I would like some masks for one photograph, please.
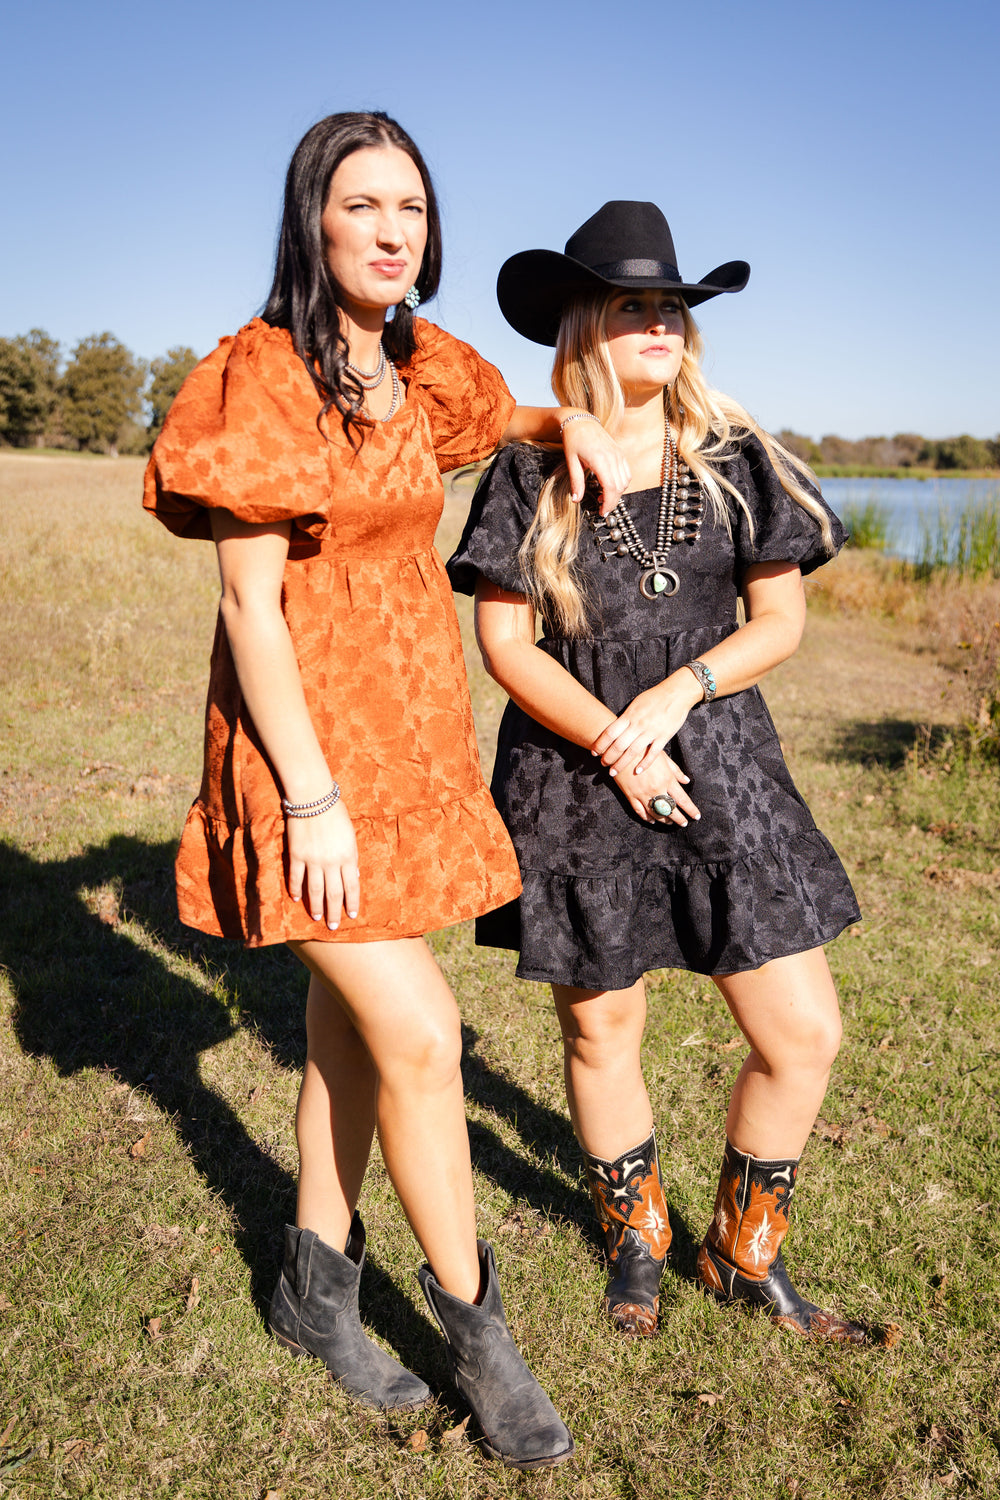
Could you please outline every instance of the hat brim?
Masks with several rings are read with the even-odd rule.
[[[537,249],[520,252],[509,258],[502,266],[497,279],[497,298],[504,317],[513,328],[529,340],[548,346],[556,345],[563,311],[569,302],[579,296],[609,291],[615,288],[640,290],[653,289],[669,290],[679,294],[690,308],[721,294],[741,291],[748,282],[751,267],[744,261],[730,261],[718,267],[697,283],[685,283],[660,277],[625,277],[611,281],[569,256],[551,250]]]

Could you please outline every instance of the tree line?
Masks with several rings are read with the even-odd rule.
[[[0,338],[0,443],[16,447],[46,446],[93,452],[142,454],[150,450],[184,378],[199,358],[190,347],[178,346],[149,361],[137,357],[110,332],[92,335],[77,342],[64,365],[60,343],[38,328],[11,338]],[[776,435],[787,448],[813,467],[931,468],[939,471],[1000,468],[1000,437],[987,441],[965,434],[936,441],[911,432],[851,440],[828,433],[818,441],[785,428]]]
[[[141,454],[149,451],[160,430],[167,412],[184,379],[199,359],[191,348],[180,345],[149,361],[137,357],[109,331],[80,339],[64,363],[62,345],[43,330],[35,328],[23,335],[0,339],[0,443],[20,448],[42,446],[92,452]]]
[[[945,472],[959,470],[1000,468],[1000,437],[990,440],[977,438],[967,434],[936,440],[913,433],[898,433],[891,437],[873,436],[853,441],[831,434],[823,436],[819,442],[788,429],[784,429],[775,435],[786,448],[811,466],[869,467],[882,469],[921,468]]]

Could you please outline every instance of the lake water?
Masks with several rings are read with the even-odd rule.
[[[824,497],[832,509],[842,518],[847,509],[860,509],[872,501],[887,516],[890,531],[889,550],[895,555],[915,561],[921,554],[922,523],[925,519],[935,533],[938,529],[938,516],[945,515],[958,517],[968,505],[985,506],[1000,511],[1000,481],[989,479],[938,478],[929,479],[824,478],[820,480]]]

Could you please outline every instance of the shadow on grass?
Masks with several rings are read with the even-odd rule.
[[[935,753],[956,731],[947,725],[925,725],[910,720],[882,719],[875,721],[856,720],[836,727],[829,751],[831,759],[869,766],[877,764],[889,770],[897,770],[904,764],[910,752],[918,745],[922,753]]]
[[[253,1299],[264,1321],[280,1258],[283,1224],[294,1216],[295,1184],[289,1173],[248,1132],[228,1102],[200,1079],[199,1055],[250,1023],[284,1066],[300,1068],[304,1054],[305,974],[285,948],[249,953],[240,945],[193,934],[173,918],[173,844],[150,845],[132,837],[115,836],[108,843],[61,862],[36,861],[7,844],[0,844],[0,897],[4,914],[0,945],[0,962],[8,969],[15,996],[14,1025],[25,1053],[50,1059],[62,1075],[103,1068],[147,1095],[169,1119],[205,1182],[233,1211],[235,1242],[250,1271]],[[433,1358],[431,1330],[376,1262],[368,1259],[363,1313],[374,1330],[395,1346]],[[171,970],[164,958],[139,944],[127,921],[116,921],[119,911],[175,950],[202,961],[208,979],[222,978],[214,993]],[[87,903],[83,890],[108,893]],[[239,996],[239,1010],[227,998]]]
[[[603,1252],[603,1240],[588,1189],[583,1185],[580,1150],[567,1115],[541,1104],[511,1079],[489,1067],[474,1051],[478,1036],[472,1028],[463,1025],[463,1075],[466,1097],[503,1118],[518,1134],[535,1162],[510,1150],[491,1129],[479,1122],[470,1122],[469,1131],[473,1165],[515,1198],[523,1201],[539,1213],[550,1214],[573,1224],[598,1256]],[[669,1261],[676,1275],[694,1281],[696,1260],[700,1242],[674,1204],[669,1204],[673,1238]],[[579,1187],[568,1184],[560,1173],[543,1164],[547,1158],[572,1176],[580,1170]],[[669,1203],[669,1183],[664,1183]]]

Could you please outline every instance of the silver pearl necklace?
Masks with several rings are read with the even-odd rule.
[[[380,385],[384,376],[387,358],[384,348],[380,342],[379,349],[379,360],[375,371],[365,371],[348,360],[347,367],[357,378],[362,389],[369,390],[373,389]]]
[[[384,423],[389,421],[397,410],[399,406],[400,386],[397,371],[393,362],[390,358],[387,362],[392,384],[392,399],[388,410],[382,417],[373,419]],[[372,415],[365,405],[369,416]]]
[[[641,569],[639,588],[644,597],[651,600],[676,594],[680,586],[680,576],[666,564],[674,542],[695,543],[700,536],[704,507],[697,481],[692,478],[688,466],[679,460],[668,417],[664,416],[664,444],[661,468],[660,495],[655,544],[652,550],[644,547],[626,502],[622,500],[610,515],[604,519],[596,510],[587,509],[585,515],[603,559],[631,556]],[[612,550],[604,550],[609,542]]]

